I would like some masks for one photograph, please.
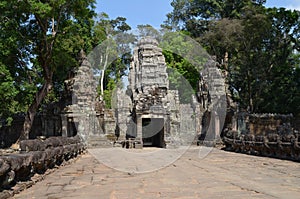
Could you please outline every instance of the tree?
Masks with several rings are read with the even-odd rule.
[[[260,102],[258,106],[261,110],[273,112],[276,111],[282,113],[293,113],[296,115],[300,113],[300,108],[299,110],[300,102],[299,100],[300,96],[299,88],[300,44],[299,38],[300,32],[299,22],[300,20],[300,11],[295,11],[287,10],[283,8],[271,8],[266,10],[266,14],[271,22],[272,26],[270,39],[266,41],[266,52],[269,61],[266,81],[268,86],[263,91],[262,96],[265,96],[265,100]]]
[[[173,0],[171,4],[173,8],[173,11],[167,15],[167,19],[164,23],[163,27],[171,29],[180,30],[186,30],[191,33],[192,37],[199,37],[208,30],[208,26],[212,20],[217,20],[226,18],[231,19],[236,19],[240,18],[242,12],[240,11],[247,5],[255,5],[259,7],[267,1],[263,0],[225,0],[221,1],[217,0],[192,0],[188,1],[184,0]]]
[[[139,25],[137,26],[138,32],[138,39],[141,39],[146,37],[150,37],[155,39],[159,42],[160,41],[162,36],[160,31],[157,30],[150,25],[148,24],[144,25]]]
[[[116,88],[118,83],[125,74],[129,64],[131,56],[130,52],[130,44],[134,43],[136,39],[132,34],[127,32],[132,29],[126,22],[126,18],[122,17],[118,17],[115,19],[109,19],[109,16],[105,13],[100,13],[98,21],[95,27],[95,33],[100,39],[97,47],[93,51],[90,56],[93,63],[94,68],[100,75],[100,94],[104,100],[107,107],[110,108],[111,106],[111,98],[113,90]]]
[[[169,80],[170,84],[170,89],[175,89],[179,91],[179,98],[182,103],[190,103],[192,95],[197,92],[199,76],[200,76],[200,72],[204,67],[205,63],[208,61],[209,57],[205,50],[194,40],[188,35],[186,31],[180,31],[182,32],[172,33],[174,32],[165,33],[161,40],[160,46],[163,50],[168,69]]]
[[[238,38],[240,45],[233,41],[236,52],[232,52],[229,62],[229,75],[231,90],[235,93],[236,101],[240,103],[240,107],[251,112],[266,112],[289,113],[297,114],[299,109],[296,108],[294,99],[299,95],[295,91],[298,84],[294,77],[297,65],[294,56],[297,51],[298,42],[296,38],[299,34],[299,30],[298,26],[299,16],[296,11],[287,11],[283,9],[263,9],[259,10],[252,7],[245,7],[245,13],[241,19],[241,23],[243,30]]]
[[[91,46],[90,36],[93,23],[94,11],[93,12],[95,0],[86,0],[88,1],[78,0],[70,1],[62,0],[58,1],[54,0],[45,0],[41,1],[35,0],[29,0],[21,1],[14,0],[10,1],[1,1],[1,11],[4,15],[5,21],[1,23],[1,36],[5,39],[10,38],[12,34],[14,47],[11,53],[13,60],[6,64],[10,67],[10,72],[17,83],[21,94],[28,92],[31,94],[36,91],[35,95],[27,95],[32,97],[25,116],[24,126],[19,140],[27,139],[36,113],[39,107],[47,95],[54,89],[53,86],[62,85],[58,83],[64,79],[62,71],[66,71],[71,67],[78,65],[76,58],[78,52],[82,49],[86,51],[90,50]],[[6,24],[12,24],[15,25],[9,28]],[[21,75],[20,82],[17,81]],[[7,32],[2,32],[3,28]],[[36,86],[36,89],[31,88]]]
[[[201,41],[206,45],[209,52],[218,56],[218,62],[223,63],[223,69],[227,71],[231,90],[235,99],[239,104],[241,108],[250,112],[264,112],[297,113],[294,98],[299,94],[294,93],[296,83],[294,78],[296,65],[295,58],[292,58],[297,50],[298,43],[297,39],[298,24],[299,16],[296,11],[286,11],[283,9],[268,9],[261,7],[245,6],[240,19],[222,19],[211,23],[209,30],[204,36]],[[285,106],[286,103],[292,104],[289,106]]]
[[[235,101],[239,103],[240,108],[252,112],[269,112],[290,113],[299,114],[299,72],[299,11],[286,10],[282,8],[267,9],[263,5],[266,1],[234,1],[230,0],[220,1],[193,1],[174,0],[172,4],[174,8],[173,12],[168,15],[168,19],[163,26],[177,30],[185,30],[205,47],[211,55],[216,55],[219,63],[221,63],[221,69],[226,72],[229,85]]]
[[[18,94],[18,92],[14,85],[13,79],[10,74],[8,70],[6,68],[1,62],[0,65],[0,97],[1,95],[0,101],[1,105],[0,110],[0,118],[7,118],[6,121],[9,125],[12,121],[12,119],[10,116],[14,113],[16,112],[16,108],[17,102],[14,100],[16,95]],[[1,126],[3,124],[0,124],[0,128]]]
[[[179,94],[179,99],[181,103],[185,103],[186,104],[191,103],[191,98],[197,91],[198,82],[199,76],[199,72],[195,66],[190,63],[185,59],[179,55],[175,53],[171,52],[167,50],[164,50],[163,53],[166,59],[167,68],[168,76],[170,84],[169,86],[171,90],[178,90]]]
[[[35,73],[29,67],[28,51],[30,44],[27,39],[25,39],[26,28],[19,25],[24,22],[26,15],[16,9],[16,2],[12,1],[2,1],[0,4],[0,10],[2,14],[0,17],[0,63],[1,73],[0,78],[1,106],[0,110],[1,114],[0,116],[3,121],[7,118],[11,122],[14,113],[26,111],[28,105],[31,101],[31,94],[36,91],[35,86],[31,84],[35,77]]]

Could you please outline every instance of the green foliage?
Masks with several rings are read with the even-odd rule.
[[[299,41],[300,29],[299,27],[300,17],[299,11],[286,10],[283,8],[273,8],[267,9],[263,5],[266,1],[235,1],[229,0],[221,1],[211,0],[207,1],[197,0],[186,1],[182,0],[174,0],[172,3],[173,11],[167,15],[168,19],[162,27],[171,29],[188,31],[190,35],[202,44],[207,49],[210,54],[215,55],[223,70],[227,73],[227,81],[230,85],[230,89],[234,98],[239,104],[240,108],[252,112],[262,112],[293,113],[297,115],[300,113],[299,74],[299,65],[300,45]]]
[[[176,54],[166,50],[164,50],[163,53],[165,57],[168,69],[167,72],[168,72],[169,82],[170,83],[169,88],[171,89],[178,90],[179,92],[180,103],[190,103],[192,95],[196,93],[197,89],[198,81],[199,77],[199,73],[194,65],[190,64],[187,60]]]
[[[297,35],[299,35],[299,13],[290,11],[286,11],[283,9],[270,9],[257,12],[248,9],[242,22],[244,28],[242,40],[243,45],[237,48],[237,52],[232,54],[233,57],[229,63],[229,70],[232,89],[239,91],[238,95],[241,107],[253,112],[267,112],[290,113],[298,114],[300,102],[296,100],[300,94],[297,92],[297,82],[295,78],[295,71],[297,66],[295,54],[299,54],[295,47],[300,44],[297,40]]]
[[[126,22],[126,18],[122,17],[118,17],[115,19],[109,19],[109,16],[105,13],[101,13],[98,18],[98,20],[94,29],[94,33],[99,41],[99,45],[95,48],[91,54],[92,59],[94,63],[92,63],[93,67],[101,74],[99,85],[99,95],[102,95],[104,100],[105,100],[106,108],[111,108],[112,106],[111,102],[113,98],[112,95],[117,85],[119,85],[123,76],[126,75],[130,63],[131,55],[130,45],[134,43],[136,40],[135,36],[127,32],[132,29]]]
[[[234,19],[242,17],[242,10],[245,6],[250,5],[254,5],[258,7],[265,3],[265,0],[237,0],[225,0],[221,1],[217,0],[188,0],[190,1],[182,0],[173,0],[171,4],[174,8],[172,12],[167,15],[167,19],[164,24],[163,27],[171,29],[182,30],[186,30],[191,33],[194,37],[199,37],[203,35],[208,29],[210,21],[214,20],[225,19],[223,18]]]
[[[179,98],[182,103],[190,103],[192,95],[196,93],[197,89],[200,72],[204,65],[208,59],[208,55],[202,47],[197,42],[192,39],[184,31],[177,33],[166,33],[163,37],[160,46],[163,50],[163,52],[168,67],[168,71],[170,84],[170,89],[175,89],[179,91]]]
[[[144,25],[139,25],[137,26],[138,32],[138,36],[139,38],[137,39],[141,39],[146,37],[150,37],[155,39],[159,42],[161,39],[161,33],[150,25],[148,24]]]
[[[94,24],[93,20],[94,14],[94,0],[76,0],[72,1],[62,0],[44,0],[46,1],[32,0],[21,1],[15,0],[9,0],[0,2],[0,10],[1,14],[0,19],[0,71],[1,75],[0,80],[1,105],[0,116],[4,118],[19,112],[30,112],[34,115],[41,103],[50,103],[58,99],[63,88],[63,83],[66,78],[69,70],[79,65],[77,57],[80,50],[90,51],[93,45],[91,28]],[[45,90],[45,83],[49,85]]]
[[[113,94],[117,86],[114,80],[113,79],[109,79],[105,90],[104,91],[104,95],[105,107],[108,108],[112,108],[112,103],[113,105],[112,99],[113,101]]]
[[[8,70],[6,69],[4,65],[0,63],[0,97],[1,95],[0,102],[1,103],[0,110],[0,118],[6,118],[16,111],[15,109],[17,108],[16,105],[15,97],[17,96],[18,92],[14,85],[13,79],[10,74]]]

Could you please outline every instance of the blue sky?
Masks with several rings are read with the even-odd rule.
[[[97,0],[97,12],[104,12],[108,14],[111,18],[115,18],[121,16],[127,18],[127,22],[134,30],[138,24],[150,24],[155,28],[159,28],[160,26],[166,18],[166,14],[172,11],[172,8],[170,4],[172,0]]]
[[[172,8],[170,4],[173,0],[97,0],[97,13],[103,12],[107,13],[111,19],[113,19],[119,16],[125,17],[127,18],[127,22],[134,30],[138,24],[149,24],[158,29],[163,22],[166,18],[166,14],[172,11]],[[267,0],[266,6],[271,7],[283,7],[291,9],[295,9],[300,10],[300,0]]]

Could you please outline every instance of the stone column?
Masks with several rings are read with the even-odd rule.
[[[203,115],[201,111],[200,104],[197,104],[195,110],[195,122],[196,128],[195,126],[196,132],[196,134],[199,135],[201,134],[201,123]]]
[[[232,117],[232,122],[231,120],[232,126],[232,130],[237,131],[238,130],[237,123],[237,119],[235,115]]]
[[[87,124],[87,122],[86,115],[84,114],[78,114],[78,118],[77,116],[78,121],[77,134],[80,135],[83,140],[86,140],[87,139],[87,135],[86,134],[88,129],[86,128]]]
[[[215,117],[215,113],[216,112],[212,111],[207,119],[208,119],[209,123],[208,122],[208,127],[206,137],[205,139],[208,141],[213,141],[215,138],[216,133],[215,128],[215,121],[216,123]]]
[[[214,139],[216,140],[220,138],[220,133],[221,135],[220,128],[220,120],[219,116],[215,111],[214,116],[214,126],[215,134]]]
[[[142,134],[142,119],[141,115],[137,115],[137,138],[140,138],[142,140],[143,135]]]
[[[65,114],[61,114],[62,128],[62,137],[68,137],[68,124],[67,115]]]

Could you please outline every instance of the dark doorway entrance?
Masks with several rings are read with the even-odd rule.
[[[159,147],[163,148],[165,147],[164,138],[164,119],[162,118],[143,118],[142,121],[142,126],[143,146],[146,147]]]

